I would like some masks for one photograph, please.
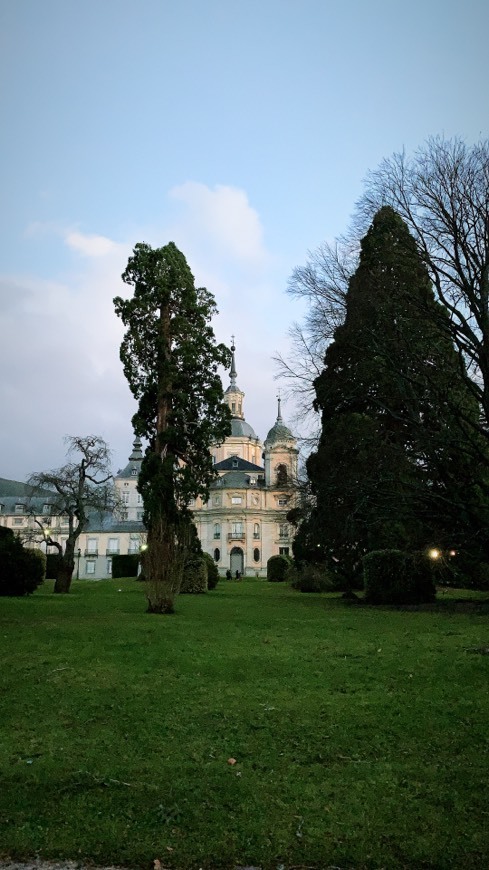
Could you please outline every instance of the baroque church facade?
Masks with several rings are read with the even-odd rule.
[[[292,553],[293,528],[287,522],[287,513],[294,506],[298,457],[297,442],[281,417],[281,401],[279,397],[276,421],[262,442],[244,416],[244,393],[238,386],[233,342],[230,383],[223,397],[231,412],[231,435],[222,443],[210,449],[217,477],[211,486],[209,500],[196,499],[190,506],[203,550],[212,556],[222,577],[229,571],[234,575],[266,577],[268,560],[272,555]],[[146,533],[142,522],[143,506],[137,485],[143,455],[141,441],[136,437],[127,465],[115,475],[114,482],[120,496],[121,510],[118,516],[94,514],[90,516],[89,525],[78,541],[76,577],[89,579],[103,579],[111,576],[113,555],[139,552],[146,539]],[[45,527],[51,538],[63,544],[66,539],[66,519],[51,514],[49,493],[31,499],[25,484],[0,478],[0,524],[11,528],[23,538],[27,545],[44,547],[38,533],[41,526]]]

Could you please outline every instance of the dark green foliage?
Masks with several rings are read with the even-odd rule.
[[[312,592],[329,592],[334,591],[337,587],[334,579],[326,565],[302,563],[300,567],[292,566],[287,573],[286,578],[291,584],[293,588],[305,593]]]
[[[203,554],[194,556],[186,561],[180,591],[183,594],[201,594],[207,592],[208,588],[208,571],[207,562]]]
[[[284,581],[291,562],[290,558],[284,555],[277,555],[270,557],[267,563],[267,581],[278,582]]]
[[[363,560],[365,599],[368,604],[391,604],[395,605],[428,603],[434,601],[436,596],[435,577],[435,572],[428,556],[424,553],[409,554],[395,549],[388,549],[379,551],[372,551],[365,556]]]
[[[117,554],[112,557],[112,575],[113,579],[124,577],[136,577],[138,573],[138,567],[140,562],[140,558],[139,554]]]
[[[316,406],[323,418],[319,449],[307,459],[307,473],[316,502],[300,524],[293,554],[302,561],[325,563],[352,585],[361,572],[362,557],[371,550],[395,549],[415,552],[433,543],[442,548],[471,544],[487,551],[488,503],[483,494],[481,465],[467,450],[466,430],[477,417],[477,409],[460,374],[460,362],[447,335],[447,313],[434,299],[429,277],[405,224],[391,208],[380,209],[362,243],[359,265],[349,284],[345,323],[335,330],[334,341],[326,351],[324,372],[315,380]]]
[[[22,596],[31,594],[43,582],[45,574],[45,556],[38,551],[24,548],[19,538],[9,529],[0,527],[0,596]]]
[[[210,554],[204,552],[203,554],[202,554],[207,566],[207,582],[209,590],[216,588],[219,580],[219,573],[218,568],[214,560]]]
[[[173,612],[174,600],[179,590],[188,549],[189,517],[187,507],[191,499],[200,496],[206,499],[215,473],[209,449],[212,443],[223,441],[230,431],[230,413],[223,401],[222,383],[218,373],[219,367],[230,364],[230,352],[223,344],[216,345],[210,322],[217,309],[213,297],[205,288],[197,288],[185,257],[173,243],[153,250],[148,244],[137,244],[122,277],[123,281],[134,288],[133,298],[128,300],[117,297],[114,301],[116,311],[127,328],[120,350],[125,375],[139,407],[132,421],[136,434],[147,439],[149,443],[142,465],[138,486],[144,505],[144,522],[148,532],[148,552],[145,563],[149,612]]]

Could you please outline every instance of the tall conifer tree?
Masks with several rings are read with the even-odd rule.
[[[318,503],[298,534],[296,553],[329,560],[351,578],[365,552],[389,547],[412,550],[431,545],[456,547],[485,538],[482,530],[486,508],[477,485],[482,472],[467,452],[466,427],[478,410],[461,377],[460,360],[440,323],[446,314],[434,298],[430,280],[405,223],[391,207],[384,207],[377,213],[362,243],[359,265],[349,284],[345,323],[335,331],[334,340],[326,352],[324,370],[315,382],[316,406],[323,419],[319,449],[308,459],[307,470]]]
[[[230,431],[230,411],[223,402],[223,389],[217,368],[230,365],[231,354],[223,344],[216,344],[210,321],[216,310],[213,296],[204,288],[196,288],[193,276],[184,256],[172,242],[158,250],[142,243],[136,245],[122,278],[125,283],[134,287],[134,298],[127,300],[117,297],[114,301],[116,313],[121,317],[126,329],[120,352],[125,374],[139,407],[132,420],[136,434],[149,440],[149,444],[142,464],[138,488],[143,498],[145,523],[148,530],[148,546],[144,565],[147,584],[148,611],[160,613],[172,612],[180,587],[185,559],[192,542],[191,514],[188,508],[190,500],[199,496],[207,499],[209,486],[215,475],[209,449],[213,442],[222,442]]]

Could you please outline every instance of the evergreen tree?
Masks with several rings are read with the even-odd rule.
[[[316,409],[321,411],[322,427],[319,448],[308,460],[307,469],[317,504],[299,531],[295,550],[331,562],[351,579],[365,552],[382,548],[418,549],[431,545],[456,547],[474,545],[474,535],[485,546],[483,528],[486,506],[477,485],[482,472],[467,450],[466,428],[477,415],[477,407],[466,388],[460,370],[460,361],[444,328],[439,325],[447,315],[434,299],[430,280],[405,223],[391,207],[384,207],[377,213],[362,243],[359,265],[348,286],[345,323],[335,330],[334,340],[325,353],[325,368],[315,382]]]
[[[184,563],[193,539],[193,528],[188,507],[190,500],[199,496],[207,498],[210,484],[215,475],[209,450],[213,442],[222,442],[230,432],[229,411],[223,402],[223,389],[217,368],[230,365],[230,352],[223,344],[216,345],[210,321],[216,310],[213,296],[204,288],[196,288],[193,276],[183,255],[172,242],[157,250],[143,243],[136,245],[121,279],[134,288],[134,297],[128,300],[117,297],[114,301],[116,311],[127,328],[120,352],[125,374],[133,394],[138,401],[138,410],[133,419],[134,431],[149,442],[142,464],[138,488],[143,498],[145,524],[148,530],[148,545],[144,558],[149,612],[173,612],[175,597],[180,588]]]

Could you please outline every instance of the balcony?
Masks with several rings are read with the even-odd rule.
[[[119,548],[113,549],[112,548],[106,550],[106,556],[110,556],[119,555],[120,551]]]
[[[228,541],[236,540],[245,541],[245,532],[243,531],[239,532],[235,531],[235,532],[228,533],[227,537]]]
[[[98,557],[98,549],[94,550],[90,549],[85,549],[84,553],[85,557]]]

